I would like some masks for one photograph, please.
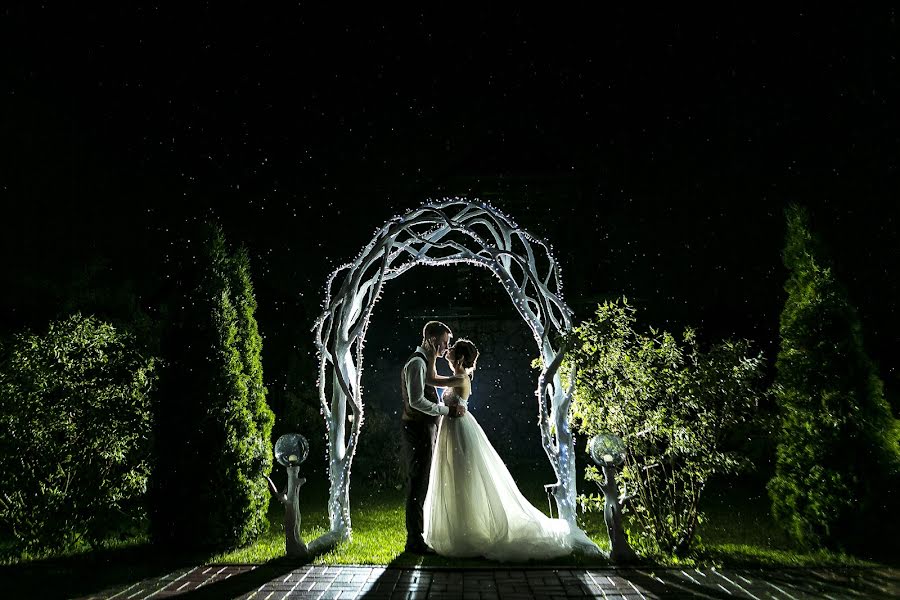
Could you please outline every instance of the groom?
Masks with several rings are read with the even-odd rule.
[[[427,365],[436,357],[443,357],[447,351],[452,333],[446,325],[437,321],[430,321],[424,326],[421,343],[405,363],[401,373],[401,390],[403,401],[403,444],[407,470],[406,527],[407,531],[406,552],[421,554],[433,554],[433,550],[426,545],[423,538],[424,524],[424,503],[429,481],[432,457],[437,434],[438,416],[447,415],[452,418],[461,416],[466,412],[463,406],[448,407],[440,403],[435,388],[425,383]]]

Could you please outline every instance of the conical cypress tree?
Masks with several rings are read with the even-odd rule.
[[[265,389],[262,384],[261,343],[254,315],[256,307],[245,251],[230,257],[222,229],[209,227],[201,248],[188,247],[181,274],[182,281],[165,350],[169,364],[160,393],[156,417],[156,467],[154,476],[153,533],[157,541],[201,546],[232,547],[249,543],[265,530],[268,501],[265,477],[271,470],[270,436],[273,417],[265,401]]]
[[[272,471],[272,452],[271,437],[274,415],[266,401],[267,391],[263,382],[262,353],[262,341],[255,316],[257,305],[250,275],[250,262],[246,249],[242,246],[229,261],[229,280],[235,312],[236,333],[234,343],[240,362],[241,385],[237,389],[240,401],[227,407],[225,413],[237,435],[221,456],[221,467],[224,471],[234,467],[236,476],[247,483],[240,487],[241,498],[231,506],[233,513],[223,523],[226,527],[233,522],[243,522],[245,531],[239,537],[248,541],[263,533],[267,524],[266,516],[270,497],[266,478]]]
[[[824,255],[820,242],[809,230],[807,211],[793,205],[786,211],[787,229],[783,258],[790,275],[785,286],[788,295],[780,320],[781,345],[776,364],[775,396],[779,406],[782,423],[777,450],[776,474],[768,485],[774,515],[796,541],[805,546],[850,547],[863,538],[866,530],[892,503],[892,488],[898,465],[898,425],[890,413],[875,366],[864,350],[859,318]]]

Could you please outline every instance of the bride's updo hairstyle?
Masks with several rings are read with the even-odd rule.
[[[463,367],[470,373],[474,371],[479,354],[477,347],[469,339],[459,338],[452,346],[456,358],[463,360]]]

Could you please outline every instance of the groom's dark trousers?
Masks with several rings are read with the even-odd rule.
[[[423,536],[424,528],[424,503],[429,481],[432,458],[437,435],[439,417],[426,414],[411,407],[405,380],[401,380],[401,385],[403,404],[402,422],[403,428],[403,444],[406,473],[407,494],[406,503],[406,522],[407,534],[406,549],[412,551],[422,551],[426,546]],[[437,391],[433,386],[425,385],[423,391],[424,398],[436,405],[439,401]],[[416,357],[427,360],[422,353],[416,352],[407,362]]]
[[[437,425],[432,421],[403,421],[403,442],[407,472],[406,524],[407,534],[407,540],[406,545],[408,549],[422,548],[426,545],[423,538],[424,524],[424,503],[428,488],[432,458],[437,432]]]

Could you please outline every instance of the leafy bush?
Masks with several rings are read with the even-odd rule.
[[[133,337],[93,317],[77,314],[50,324],[47,334],[22,333],[16,336],[4,351],[0,375],[0,522],[12,532],[19,550],[63,549],[84,540],[95,547],[112,534],[141,518],[149,468],[148,457],[151,428],[149,393],[154,382],[156,360],[136,352]]]
[[[321,412],[321,406],[316,389],[312,390],[299,390],[299,394],[289,390],[284,390],[280,395],[282,399],[283,407],[276,424],[277,431],[275,437],[289,433],[298,433],[304,436],[309,444],[309,453],[307,461],[303,464],[301,472],[308,477],[314,474],[320,478],[327,479],[327,465],[325,460],[327,449],[327,434]]]
[[[361,440],[354,458],[354,475],[365,479],[370,488],[381,489],[393,488],[401,489],[404,483],[405,473],[402,459],[401,436],[401,424],[398,418],[386,412],[374,404],[368,404],[364,414],[364,423],[361,429]]]
[[[622,493],[629,496],[624,512],[632,514],[633,525],[629,534],[631,545],[646,553],[672,553],[683,556],[688,550],[703,517],[698,506],[706,483],[716,473],[734,473],[747,466],[747,460],[737,451],[728,449],[728,439],[735,426],[749,419],[760,398],[762,356],[751,354],[748,340],[725,341],[702,353],[693,330],[687,329],[680,345],[671,334],[651,328],[649,335],[635,331],[635,309],[624,300],[599,305],[594,317],[574,329],[566,362],[577,368],[572,413],[574,426],[586,437],[609,431],[624,439],[628,452],[619,479]],[[603,510],[603,497],[599,494],[581,495],[580,501],[586,510]],[[597,482],[603,477],[595,467],[587,467],[586,479]]]
[[[232,547],[247,544],[266,531],[269,497],[266,479],[272,468],[271,433],[274,417],[267,404],[261,364],[261,340],[254,315],[256,307],[246,252],[229,253],[222,230],[210,227],[201,248],[188,247],[191,258],[183,266],[183,296],[176,304],[176,317],[165,343],[170,362],[157,408],[157,467],[154,473],[153,536],[159,542],[221,547]]]
[[[820,242],[810,233],[806,211],[792,206],[787,212],[787,235],[783,258],[790,275],[785,286],[788,295],[780,322],[781,346],[776,365],[775,396],[781,412],[782,423],[777,452],[776,475],[768,484],[774,515],[795,540],[806,547],[854,545],[873,531],[871,525],[889,523],[896,506],[896,480],[898,468],[898,426],[883,395],[882,382],[864,349],[859,318],[825,258]]]
[[[327,447],[327,432],[323,419],[316,381],[309,378],[317,372],[314,352],[305,353],[296,349],[287,353],[284,386],[273,392],[270,401],[278,417],[274,429],[274,438],[290,433],[298,433],[304,436],[309,444],[309,456],[303,465],[301,472],[312,481],[312,475],[327,479],[326,451]],[[306,329],[296,335],[305,335]]]

